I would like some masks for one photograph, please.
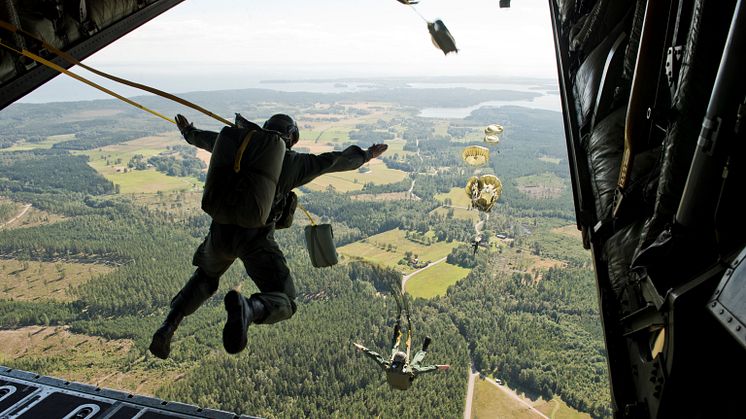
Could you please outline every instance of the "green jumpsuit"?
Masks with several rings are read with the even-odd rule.
[[[281,213],[285,197],[294,189],[310,182],[323,174],[357,169],[371,159],[370,153],[357,146],[350,146],[344,150],[324,153],[318,155],[286,151],[275,195],[275,203],[267,226],[259,228],[249,228],[212,222],[207,236],[195,252],[192,264],[198,268],[190,279],[172,300],[171,308],[188,316],[217,291],[220,277],[237,258],[241,260],[249,276],[259,288],[259,293],[253,294],[249,299],[257,299],[265,306],[264,315],[252,322],[270,324],[290,318],[296,311],[295,297],[296,293],[292,278],[285,258],[274,238],[275,222]],[[191,128],[184,135],[188,143],[211,152],[219,133]]]
[[[407,390],[418,375],[439,370],[437,365],[422,366],[420,365],[427,352],[424,348],[416,353],[411,363],[407,359],[405,354],[399,350],[401,334],[399,325],[397,323],[392,340],[392,354],[390,359],[386,359],[378,353],[363,347],[359,347],[368,357],[372,359],[385,371],[388,384],[392,387],[401,390]]]

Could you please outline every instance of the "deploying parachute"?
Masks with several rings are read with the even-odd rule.
[[[432,23],[418,12],[414,5],[420,2],[416,0],[397,0],[399,3],[410,6],[415,13],[420,16],[421,19],[427,23],[427,27],[430,34],[433,45],[443,51],[444,55],[446,55],[451,52],[459,52],[455,45],[455,40],[440,18]]]
[[[502,125],[493,124],[486,127],[484,131],[485,135],[484,140],[487,143],[497,144],[500,140],[499,135],[503,133],[504,129]]]
[[[451,52],[459,52],[455,44],[455,40],[447,28],[442,21],[439,19],[434,22],[428,22],[427,26],[431,36],[433,44],[444,52],[444,56]]]
[[[472,207],[484,212],[489,213],[499,198],[502,191],[502,183],[495,175],[484,175],[480,177],[474,176],[468,179],[465,191],[470,198]]]
[[[480,146],[470,146],[465,148],[462,152],[462,159],[468,164],[472,166],[480,166],[485,164],[489,160],[489,156],[490,152],[488,148]]]

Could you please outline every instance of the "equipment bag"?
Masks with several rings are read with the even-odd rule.
[[[284,141],[276,133],[262,129],[254,124],[250,129],[226,127],[220,131],[213,148],[202,198],[202,209],[212,217],[214,221],[223,224],[232,224],[247,228],[257,228],[266,225],[271,209],[286,149]]]
[[[306,244],[313,267],[326,267],[335,265],[339,262],[333,238],[333,232],[331,224],[323,224],[317,225],[307,225],[304,229]]]

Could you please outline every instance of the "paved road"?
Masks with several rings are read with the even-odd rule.
[[[471,368],[468,371],[468,383],[466,396],[466,400],[464,414],[464,419],[470,419],[471,417],[473,396],[475,379],[479,374]]]
[[[30,204],[26,204],[22,211],[13,218],[1,225],[0,224],[0,228],[4,227],[10,224],[11,224],[20,218],[30,209],[32,205]]]
[[[415,271],[407,275],[403,276],[402,281],[402,288],[403,292],[405,290],[406,282],[413,276],[433,266],[446,260],[447,256],[436,261],[432,262],[426,266]]]

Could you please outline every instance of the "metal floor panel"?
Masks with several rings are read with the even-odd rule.
[[[66,381],[0,366],[0,419],[135,419],[181,418],[248,419],[252,417],[219,410],[205,409],[193,405],[171,402],[151,397],[141,396],[85,384]]]

